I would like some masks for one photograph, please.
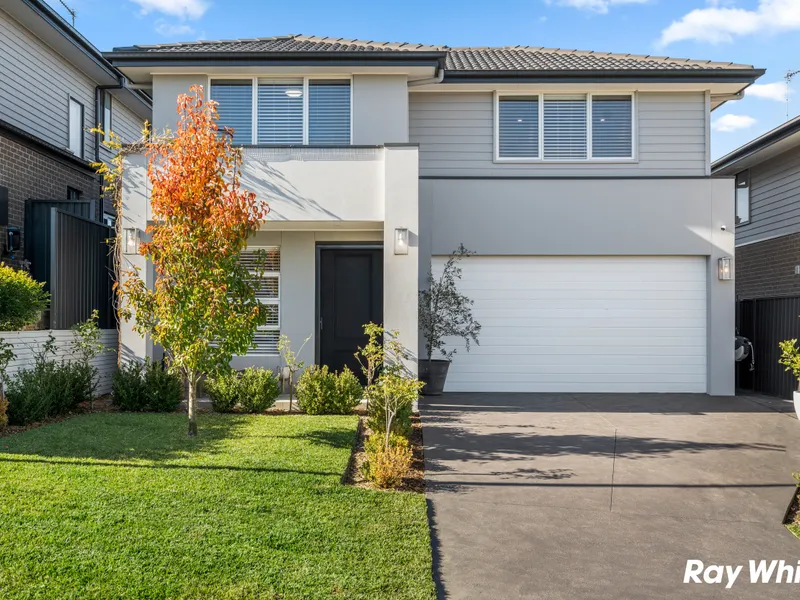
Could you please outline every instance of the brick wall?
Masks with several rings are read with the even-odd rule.
[[[72,165],[66,160],[59,159],[45,152],[6,136],[0,131],[0,186],[8,188],[9,202],[9,225],[24,228],[24,208],[26,198],[67,200],[67,186],[81,191],[81,200],[91,200],[98,197],[99,189],[96,176],[91,172]],[[5,227],[0,226],[0,249],[4,250],[6,237]],[[96,202],[97,218],[102,218],[102,202]],[[20,251],[16,256],[16,264],[25,257]],[[1,260],[11,263],[6,255]],[[25,234],[23,229],[22,240],[24,246]]]
[[[795,266],[800,264],[800,234],[792,234],[768,240],[736,247],[735,282],[737,297],[743,299],[762,298],[800,295],[800,275],[795,275]]]

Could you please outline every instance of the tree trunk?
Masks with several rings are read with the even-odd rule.
[[[196,420],[197,404],[197,378],[194,371],[189,371],[188,376],[188,383],[189,385],[187,405],[188,409],[188,437],[194,437],[197,435],[197,424]]]
[[[290,370],[289,387],[290,388],[289,393],[290,398],[289,399],[289,413],[293,412],[292,411],[293,397],[293,386],[294,372]]]

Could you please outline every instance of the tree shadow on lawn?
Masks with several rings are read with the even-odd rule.
[[[126,413],[95,413],[75,417],[62,422],[41,427],[0,440],[0,462],[22,462],[21,458],[6,455],[23,455],[65,460],[41,461],[29,458],[27,462],[66,462],[70,459],[87,459],[76,464],[122,466],[152,468],[178,468],[263,471],[295,471],[258,465],[256,461],[260,458],[247,441],[263,438],[266,446],[269,438],[285,438],[307,443],[309,447],[317,446],[347,448],[352,446],[354,433],[352,428],[331,426],[317,430],[300,430],[293,434],[283,426],[277,427],[281,433],[270,435],[252,431],[253,416],[220,414],[198,416],[199,435],[194,438],[188,438],[186,414]],[[214,464],[226,454],[234,458],[234,465]],[[239,438],[245,442],[241,450],[225,442]],[[182,459],[195,459],[201,456],[204,464],[176,462]],[[91,460],[116,461],[111,463],[92,463]],[[318,475],[336,475],[340,474],[319,471]],[[255,418],[272,419],[268,415]],[[158,464],[142,464],[139,460]],[[312,473],[299,470],[295,472]]]

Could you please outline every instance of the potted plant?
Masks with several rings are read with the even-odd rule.
[[[792,339],[778,343],[781,350],[781,357],[778,363],[786,367],[786,371],[791,371],[794,376],[798,381],[798,390],[793,391],[793,398],[796,415],[800,420],[800,350],[796,347],[797,339]]]
[[[473,253],[469,251],[462,245],[448,257],[440,276],[435,279],[430,268],[427,277],[427,289],[419,292],[419,317],[420,329],[425,339],[426,357],[419,362],[419,378],[425,385],[422,390],[422,395],[440,395],[444,387],[448,370],[457,348],[447,349],[445,339],[459,337],[463,339],[468,352],[471,342],[479,344],[478,335],[482,326],[473,318],[472,311],[473,301],[458,291],[457,283],[461,278],[460,261]],[[440,355],[442,358],[434,358],[434,354]]]

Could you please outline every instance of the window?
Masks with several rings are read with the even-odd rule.
[[[104,134],[104,142],[111,142],[112,122],[112,97],[109,92],[105,92],[103,96],[103,118],[102,127]]]
[[[83,158],[84,134],[83,136],[84,108],[82,104],[73,98],[69,98],[68,142],[68,147],[71,152],[79,157]]]
[[[543,161],[632,160],[634,156],[633,149],[633,95],[572,94],[568,95],[533,94],[529,95],[498,95],[496,105],[496,159],[511,161]]]
[[[241,255],[240,263],[247,268],[253,276],[251,283],[256,290],[256,297],[261,303],[269,306],[270,311],[266,325],[259,328],[254,339],[255,347],[250,349],[248,354],[255,355],[278,355],[277,345],[280,335],[280,248],[276,247],[246,249]]]
[[[253,78],[233,80],[215,79],[210,80],[211,98],[218,102],[219,126],[231,128],[234,132],[234,144],[349,145],[351,140],[351,83],[349,79],[323,79],[301,78],[288,79],[268,78]]]
[[[106,226],[110,227],[114,227],[115,226],[116,218],[114,214],[108,213],[104,213],[103,216],[103,222]]]
[[[736,224],[746,223],[750,221],[750,178],[749,171],[745,171],[736,175],[735,184],[735,204]]]
[[[67,200],[73,201],[77,201],[81,199],[82,193],[81,191],[75,188],[68,186],[67,189]]]

